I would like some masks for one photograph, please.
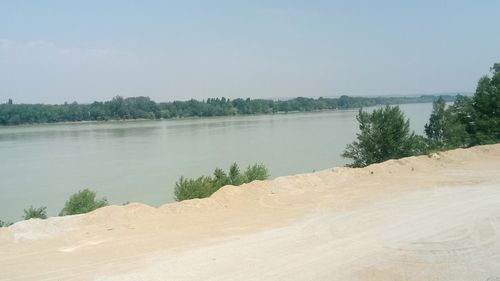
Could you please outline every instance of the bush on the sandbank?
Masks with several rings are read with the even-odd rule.
[[[7,227],[13,224],[12,222],[7,222],[0,220],[0,227]]]
[[[24,210],[24,214],[23,219],[26,220],[33,218],[46,219],[47,217],[47,213],[46,211],[47,207],[42,207],[36,208],[32,206],[29,207],[31,208],[25,209]]]
[[[65,207],[60,211],[59,216],[71,215],[87,213],[94,210],[108,205],[108,202],[106,198],[98,199],[96,197],[96,192],[92,191],[88,189],[84,189],[70,196],[69,200],[65,203]]]
[[[248,166],[246,170],[242,173],[236,163],[233,163],[230,168],[228,173],[219,168],[215,169],[213,176],[202,176],[195,179],[189,179],[182,177],[176,183],[174,193],[176,201],[180,201],[197,198],[204,198],[208,197],[225,185],[233,185],[238,186],[256,180],[264,180],[269,177],[269,173],[266,167],[262,164],[256,164]]]

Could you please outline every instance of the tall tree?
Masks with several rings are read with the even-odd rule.
[[[472,103],[475,115],[473,127],[474,139],[474,144],[496,143],[500,141],[500,63],[495,63],[491,69],[493,75],[492,77],[484,76],[479,80],[475,95],[474,95]]]
[[[429,123],[425,125],[425,132],[433,147],[447,149],[459,147],[466,147],[469,143],[469,136],[466,130],[465,124],[461,123],[460,120],[458,107],[451,106],[450,108],[446,109],[446,104],[444,99],[440,97],[433,104],[433,111],[430,116]]]
[[[429,123],[425,125],[425,132],[428,138],[434,143],[439,146],[442,146],[445,142],[444,132],[446,124],[445,109],[446,104],[443,98],[439,97],[433,104],[433,111],[430,116]]]

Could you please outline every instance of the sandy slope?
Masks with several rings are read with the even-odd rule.
[[[85,215],[20,222],[8,228],[0,229],[0,280],[481,280],[500,280],[500,144],[442,153],[433,157],[412,157],[375,165],[362,169],[335,168],[314,173],[283,177],[270,181],[256,182],[240,187],[225,187],[208,199],[187,201],[154,208],[141,204],[106,207]]]

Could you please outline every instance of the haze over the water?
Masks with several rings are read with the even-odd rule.
[[[406,95],[451,92],[473,92],[478,79],[493,62],[500,60],[500,37],[498,33],[498,16],[500,1],[359,1],[272,1],[117,1],[1,1],[0,6],[0,103],[12,98],[16,103],[24,102],[61,103],[67,101],[89,102],[108,99],[116,95],[129,96],[146,95],[157,101],[215,97],[258,97],[269,98],[303,96],[374,95]]]

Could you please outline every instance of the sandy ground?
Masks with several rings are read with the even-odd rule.
[[[19,222],[8,228],[0,228],[0,280],[344,280],[454,280],[500,281],[500,144],[439,153],[432,156],[413,157],[385,162],[362,169],[335,168],[314,173],[283,177],[269,181],[255,182],[239,187],[225,186],[210,198],[170,204],[157,208],[135,203],[127,206],[111,206],[83,215]]]

